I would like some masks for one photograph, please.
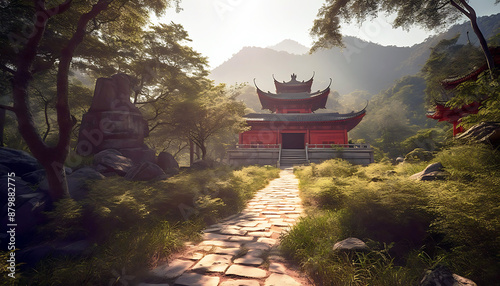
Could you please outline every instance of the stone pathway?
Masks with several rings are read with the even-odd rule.
[[[303,212],[301,201],[298,192],[298,181],[291,168],[280,171],[280,178],[275,179],[266,187],[258,192],[241,213],[229,217],[217,224],[208,227],[204,232],[203,241],[196,245],[189,245],[188,250],[177,258],[165,265],[161,265],[151,271],[152,279],[156,284],[140,283],[141,286],[160,286],[172,285],[235,286],[312,285],[304,276],[279,255],[277,248],[280,234],[294,225]]]

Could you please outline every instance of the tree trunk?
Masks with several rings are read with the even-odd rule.
[[[474,14],[473,20],[471,17],[471,25],[473,29],[479,40],[482,49],[486,59],[488,66],[488,67],[492,74],[493,76],[493,69],[495,69],[495,64],[494,59],[488,47],[488,44],[477,23],[477,19]]]
[[[200,147],[201,153],[202,151],[201,159],[204,160],[206,159],[207,149],[204,143],[205,142],[202,142],[199,147]]]
[[[108,7],[109,1],[99,0],[88,13],[82,14],[78,20],[76,31],[62,50],[57,73],[57,92],[56,107],[59,136],[58,141],[55,147],[47,146],[37,131],[29,105],[28,87],[32,77],[30,70],[36,58],[38,47],[43,37],[48,19],[53,16],[65,12],[70,6],[72,1],[68,0],[56,7],[46,11],[44,1],[35,1],[35,13],[37,21],[33,27],[34,31],[18,57],[17,69],[12,80],[14,105],[18,123],[18,129],[33,155],[45,169],[49,185],[49,194],[54,202],[69,195],[64,166],[65,160],[69,152],[69,147],[71,132],[73,126],[68,101],[68,76],[70,64],[75,50],[84,38],[87,23]]]
[[[479,27],[477,23],[477,16],[475,10],[464,0],[459,0],[461,4],[465,7],[465,9],[456,3],[452,0],[450,0],[450,4],[456,8],[462,13],[468,17],[471,22],[472,27],[474,32],[478,38],[482,49],[486,59],[488,67],[490,71],[492,79],[494,77],[495,63],[490,51],[486,40]]]

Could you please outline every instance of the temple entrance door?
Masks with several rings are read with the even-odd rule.
[[[305,133],[283,133],[281,134],[282,144],[282,148],[285,149],[304,149],[305,147]]]

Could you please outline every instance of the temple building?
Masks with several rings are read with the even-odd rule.
[[[250,129],[239,134],[239,143],[236,150],[230,152],[229,161],[234,165],[253,164],[271,164],[275,159],[278,165],[285,165],[302,164],[312,162],[319,162],[329,158],[342,157],[354,163],[367,164],[373,162],[373,150],[366,144],[348,144],[348,132],[358,124],[365,115],[365,108],[359,111],[344,114],[336,113],[313,113],[319,109],[325,109],[330,89],[331,82],[325,89],[311,92],[313,78],[306,81],[298,81],[296,75],[292,73],[290,82],[280,82],[274,79],[275,93],[262,91],[256,84],[257,94],[263,109],[271,110],[271,113],[251,113],[244,116]],[[364,151],[362,152],[354,152],[349,156],[350,151]],[[262,149],[261,153],[255,149]]]

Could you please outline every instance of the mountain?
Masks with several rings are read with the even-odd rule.
[[[287,52],[291,54],[302,55],[302,54],[306,54],[309,52],[309,48],[297,42],[292,40],[287,39],[275,45],[267,47],[267,48],[272,49],[276,51],[282,51]]]
[[[315,71],[313,90],[324,89],[329,83],[329,78],[333,80],[331,89],[341,94],[347,94],[357,90],[364,90],[372,94],[376,94],[392,86],[394,82],[404,76],[417,74],[428,58],[431,47],[437,44],[440,40],[460,34],[459,43],[467,43],[467,31],[471,31],[469,35],[471,44],[477,44],[478,40],[472,31],[469,22],[453,26],[443,33],[428,38],[422,43],[409,47],[384,46],[364,41],[354,37],[344,37],[345,49],[336,48],[321,50],[312,54],[297,54],[305,47],[291,40],[286,40],[274,46],[266,48],[252,47],[246,47],[211,72],[210,78],[218,82],[223,82],[230,84],[247,82],[251,83],[255,77],[258,86],[264,90],[274,91],[273,74],[278,81],[289,81],[291,73],[296,73],[299,80],[308,80]],[[478,23],[487,39],[499,32],[500,26],[500,14],[478,18]]]

